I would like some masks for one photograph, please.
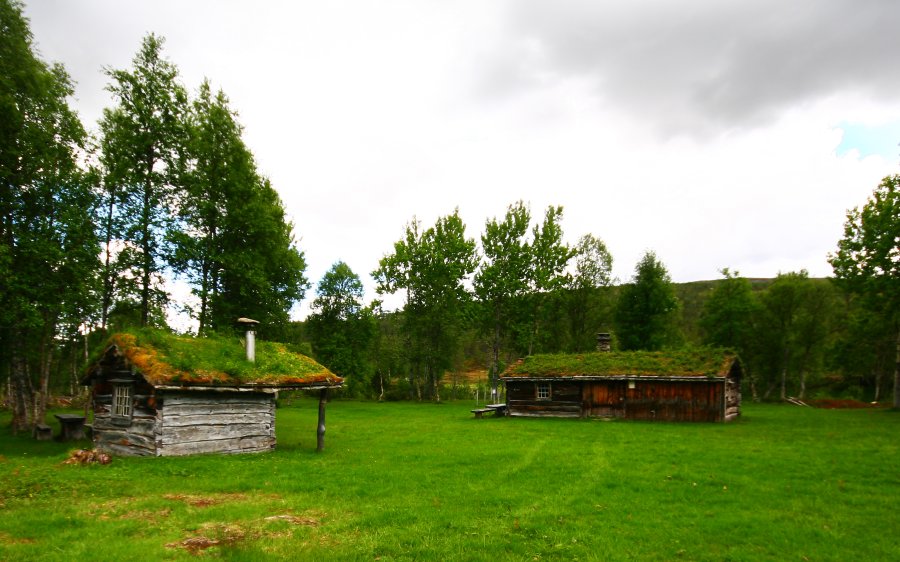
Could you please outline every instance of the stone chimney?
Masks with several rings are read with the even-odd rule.
[[[259,322],[255,320],[243,317],[237,319],[237,324],[241,327],[245,329],[245,336],[246,356],[248,361],[255,362],[255,334],[256,328]]]
[[[611,352],[611,337],[610,333],[598,333],[596,337],[597,341],[597,352]]]

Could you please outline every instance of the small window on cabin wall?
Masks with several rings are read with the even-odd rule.
[[[551,400],[551,387],[549,382],[543,382],[541,383],[537,383],[536,388],[536,398],[539,400]]]
[[[123,384],[118,384],[114,386],[114,391],[112,407],[112,415],[116,417],[130,418],[132,414],[132,390],[131,385]]]

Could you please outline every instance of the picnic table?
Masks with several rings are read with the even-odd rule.
[[[85,438],[84,431],[84,426],[86,417],[82,415],[68,414],[53,414],[59,420],[61,429],[58,439],[64,441],[76,440]]]
[[[494,411],[497,416],[502,416],[506,415],[507,407],[507,403],[500,403],[496,404],[489,404],[484,407],[488,409]]]
[[[504,402],[499,404],[490,404],[486,405],[482,408],[474,409],[470,411],[475,415],[476,418],[482,418],[484,413],[490,412],[494,412],[495,416],[506,416],[507,406]]]

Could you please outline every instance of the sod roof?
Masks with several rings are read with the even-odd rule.
[[[659,352],[636,351],[630,352],[597,352],[574,354],[533,355],[510,365],[502,375],[503,379],[528,378],[652,377],[669,378],[698,377],[719,378],[728,376],[738,358],[733,352],[724,349],[696,348]]]
[[[180,336],[158,330],[144,329],[112,334],[103,347],[102,355],[89,365],[86,382],[98,373],[103,364],[113,358],[125,358],[127,366],[132,367],[154,386],[252,387],[267,388],[316,388],[341,386],[343,379],[309,357],[291,351],[283,344],[261,341],[256,342],[255,363],[247,361],[244,347],[239,339],[221,336],[201,337]]]

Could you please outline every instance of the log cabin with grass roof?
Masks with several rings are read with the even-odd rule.
[[[93,414],[92,434],[95,447],[109,453],[126,456],[170,456],[209,453],[246,453],[271,451],[275,446],[275,401],[278,390],[319,391],[319,420],[317,430],[317,449],[324,448],[324,416],[328,390],[342,387],[343,379],[308,357],[291,351],[283,344],[255,341],[254,320],[242,319],[247,329],[243,346],[240,338],[180,336],[158,330],[144,329],[112,334],[87,368],[81,384],[91,387]]]
[[[580,354],[534,355],[514,363],[500,376],[507,390],[507,413],[511,416],[620,418],[634,420],[726,422],[740,416],[742,365],[736,354],[727,350],[708,348],[691,349],[650,352],[643,351],[623,352],[600,351]]]

